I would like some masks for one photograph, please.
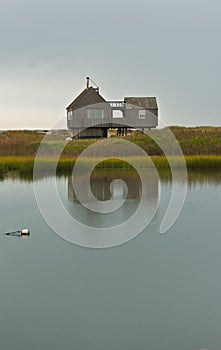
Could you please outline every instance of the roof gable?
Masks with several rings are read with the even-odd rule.
[[[65,109],[69,110],[78,109],[82,107],[84,107],[88,105],[92,105],[93,104],[106,102],[104,98],[100,95],[96,89],[92,87],[89,87],[82,91],[80,95]]]

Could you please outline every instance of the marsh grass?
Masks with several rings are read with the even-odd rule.
[[[0,156],[34,157],[41,142],[44,142],[44,157],[53,157],[61,145],[61,137],[55,133],[51,135],[47,135],[47,140],[43,139],[45,135],[36,131],[25,130],[21,131],[10,131],[0,133]],[[205,156],[212,155],[221,155],[221,127],[211,127],[207,126],[190,128],[186,127],[171,126],[170,129],[178,141],[185,156],[197,156],[201,155]],[[152,138],[167,143],[168,139],[168,128],[162,129],[154,129],[150,131],[150,137],[138,131],[134,131],[131,135],[120,139],[116,137],[116,143],[119,143],[119,148],[121,145],[121,140],[126,139],[133,142],[142,148],[151,156],[162,156],[163,152]],[[62,153],[62,157],[67,158],[77,158],[81,152],[96,141],[92,139],[83,139],[81,140],[73,140],[67,143]],[[63,130],[63,140],[65,140],[64,134],[68,132]]]
[[[44,135],[36,131],[11,131],[0,133],[0,174],[11,171],[16,171],[22,174],[32,174],[34,163],[36,153],[40,144],[44,142],[44,150],[43,155],[38,161],[39,166],[43,169],[47,168],[49,172],[54,169],[56,160],[55,156],[61,147],[61,138],[55,134],[47,137],[47,142],[43,139]],[[185,155],[186,164],[188,169],[221,169],[221,127],[201,127],[189,128],[173,126],[170,129],[178,141]],[[76,160],[83,150],[97,141],[95,140],[73,140],[68,142],[62,153],[57,166],[57,173],[67,173],[71,171]],[[147,154],[149,154],[157,169],[169,169],[169,165],[167,159],[163,156],[162,151],[152,138],[145,135],[138,131],[125,138],[133,142],[145,150]],[[87,159],[81,164],[83,169],[90,166],[91,162],[97,162],[97,168],[110,169],[132,169],[131,162],[132,160],[142,167],[142,157],[135,159],[129,156],[127,162],[116,158],[110,158],[103,161],[99,158],[99,148],[97,158]],[[151,130],[150,135],[157,139],[167,142],[167,128],[161,129]],[[180,163],[179,158],[172,157],[174,166],[179,167]],[[120,150],[122,146],[122,139],[115,138]]]
[[[21,157],[9,156],[7,157],[0,157],[0,174],[11,172],[17,172],[20,174],[32,174],[34,165],[35,159],[34,157]],[[86,159],[83,161],[81,161],[81,166],[82,172],[96,162],[97,164],[96,169],[126,169],[131,170],[135,168],[131,165],[131,161],[135,162],[138,166],[142,168],[143,159],[139,158],[133,159],[132,157],[128,157],[128,161],[127,162],[120,159],[113,158],[107,159],[103,161],[98,158],[94,159]],[[186,156],[185,158],[187,169],[197,169],[201,170],[220,169],[221,171],[221,156]],[[76,158],[67,158],[61,157],[58,162],[57,167],[57,173],[70,173],[73,169],[74,163],[75,165]],[[46,170],[50,173],[54,168],[56,164],[56,158],[39,158],[38,161],[38,169],[44,171]],[[169,165],[166,157],[162,156],[155,156],[151,158],[154,164],[158,170],[169,170]],[[180,159],[176,157],[171,157],[174,166],[178,168],[180,167]]]

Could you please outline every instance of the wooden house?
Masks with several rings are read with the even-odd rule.
[[[156,97],[125,97],[123,101],[107,101],[100,95],[98,87],[90,86],[90,80],[88,77],[86,87],[82,92],[67,108],[67,125],[70,130],[73,130],[73,135],[79,138],[98,138],[107,137],[109,128],[116,129],[119,136],[127,133],[127,129],[130,128],[143,130],[157,127],[158,123],[158,109]]]

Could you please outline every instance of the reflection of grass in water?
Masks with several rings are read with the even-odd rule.
[[[0,157],[0,172],[1,174],[12,171],[17,171],[21,174],[31,174],[33,171],[35,157],[7,157]],[[97,168],[104,169],[133,169],[130,163],[133,161],[138,165],[142,167],[142,163],[143,161],[142,157],[139,158],[129,157],[127,162],[119,159],[109,159],[102,161],[98,160],[100,158],[86,159],[80,162],[83,170],[92,164],[91,162],[97,161],[98,163]],[[204,170],[217,169],[221,169],[221,156],[187,156],[185,157],[187,168],[190,169],[197,169]],[[67,158],[61,157],[57,165],[57,173],[67,173],[71,172],[76,159],[74,158]],[[49,173],[56,163],[56,159],[52,157],[49,158],[40,158],[38,161],[39,168],[45,169],[46,167]],[[162,156],[155,156],[151,157],[157,169],[161,170],[166,169],[170,169],[166,158]],[[171,157],[176,167],[179,167],[179,158],[175,157]]]
[[[0,181],[4,181],[5,176],[12,178],[19,178],[22,180],[30,182],[33,181],[33,174],[32,169],[34,158],[30,158],[22,157],[24,158],[5,157],[4,159],[0,157]],[[188,180],[190,185],[193,185],[197,183],[204,185],[206,183],[221,183],[221,175],[220,171],[221,165],[221,157],[218,157],[218,160],[214,160],[215,166],[207,168],[205,165],[211,165],[211,159],[206,164],[205,159],[201,159],[203,166],[198,167],[192,167],[188,169]],[[125,180],[132,180],[135,182],[138,180],[139,176],[137,172],[134,168],[120,168],[114,167],[105,168],[103,163],[101,168],[101,164],[93,170],[91,176],[102,181],[106,178],[111,179],[121,178]],[[164,183],[171,183],[172,179],[170,168],[165,166],[165,159],[157,158],[158,164],[158,172],[160,180]],[[65,159],[61,159],[59,165],[59,170],[56,175],[59,177],[68,176],[71,174],[75,160]],[[54,175],[50,171],[43,171],[38,174],[38,179],[40,179]],[[42,159],[42,164],[55,164],[54,159]],[[187,163],[192,164],[193,159],[187,159]],[[162,159],[164,166],[160,167],[160,162]],[[199,159],[195,164],[199,165]],[[108,166],[112,165],[109,161]]]

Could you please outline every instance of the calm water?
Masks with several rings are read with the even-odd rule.
[[[0,183],[0,216],[2,233],[28,226],[31,230],[30,239],[20,239],[0,235],[0,345],[3,350],[27,350],[59,350],[63,349],[102,350],[124,349],[131,350],[172,350],[221,349],[221,218],[220,214],[221,202],[221,174],[190,174],[187,197],[181,215],[166,235],[160,235],[159,228],[169,200],[171,188],[170,180],[166,178],[161,182],[161,195],[158,210],[151,223],[139,236],[127,243],[114,248],[100,250],[83,248],[67,242],[52,231],[43,220],[35,201],[32,181],[6,176]],[[138,205],[140,184],[136,178],[131,178],[127,175],[129,193],[127,201],[119,211],[110,215],[93,214],[81,206],[75,197],[69,177],[61,177],[57,179],[59,193],[68,212],[82,221],[98,227],[110,226],[114,222],[118,223],[131,215]],[[107,174],[96,178],[92,182],[93,193],[101,200],[110,198],[110,178]],[[49,200],[51,178],[42,178],[37,182]],[[158,197],[159,188],[153,185],[153,198]],[[120,190],[115,190],[116,199],[120,194]],[[54,212],[55,218],[59,217],[59,213]]]

